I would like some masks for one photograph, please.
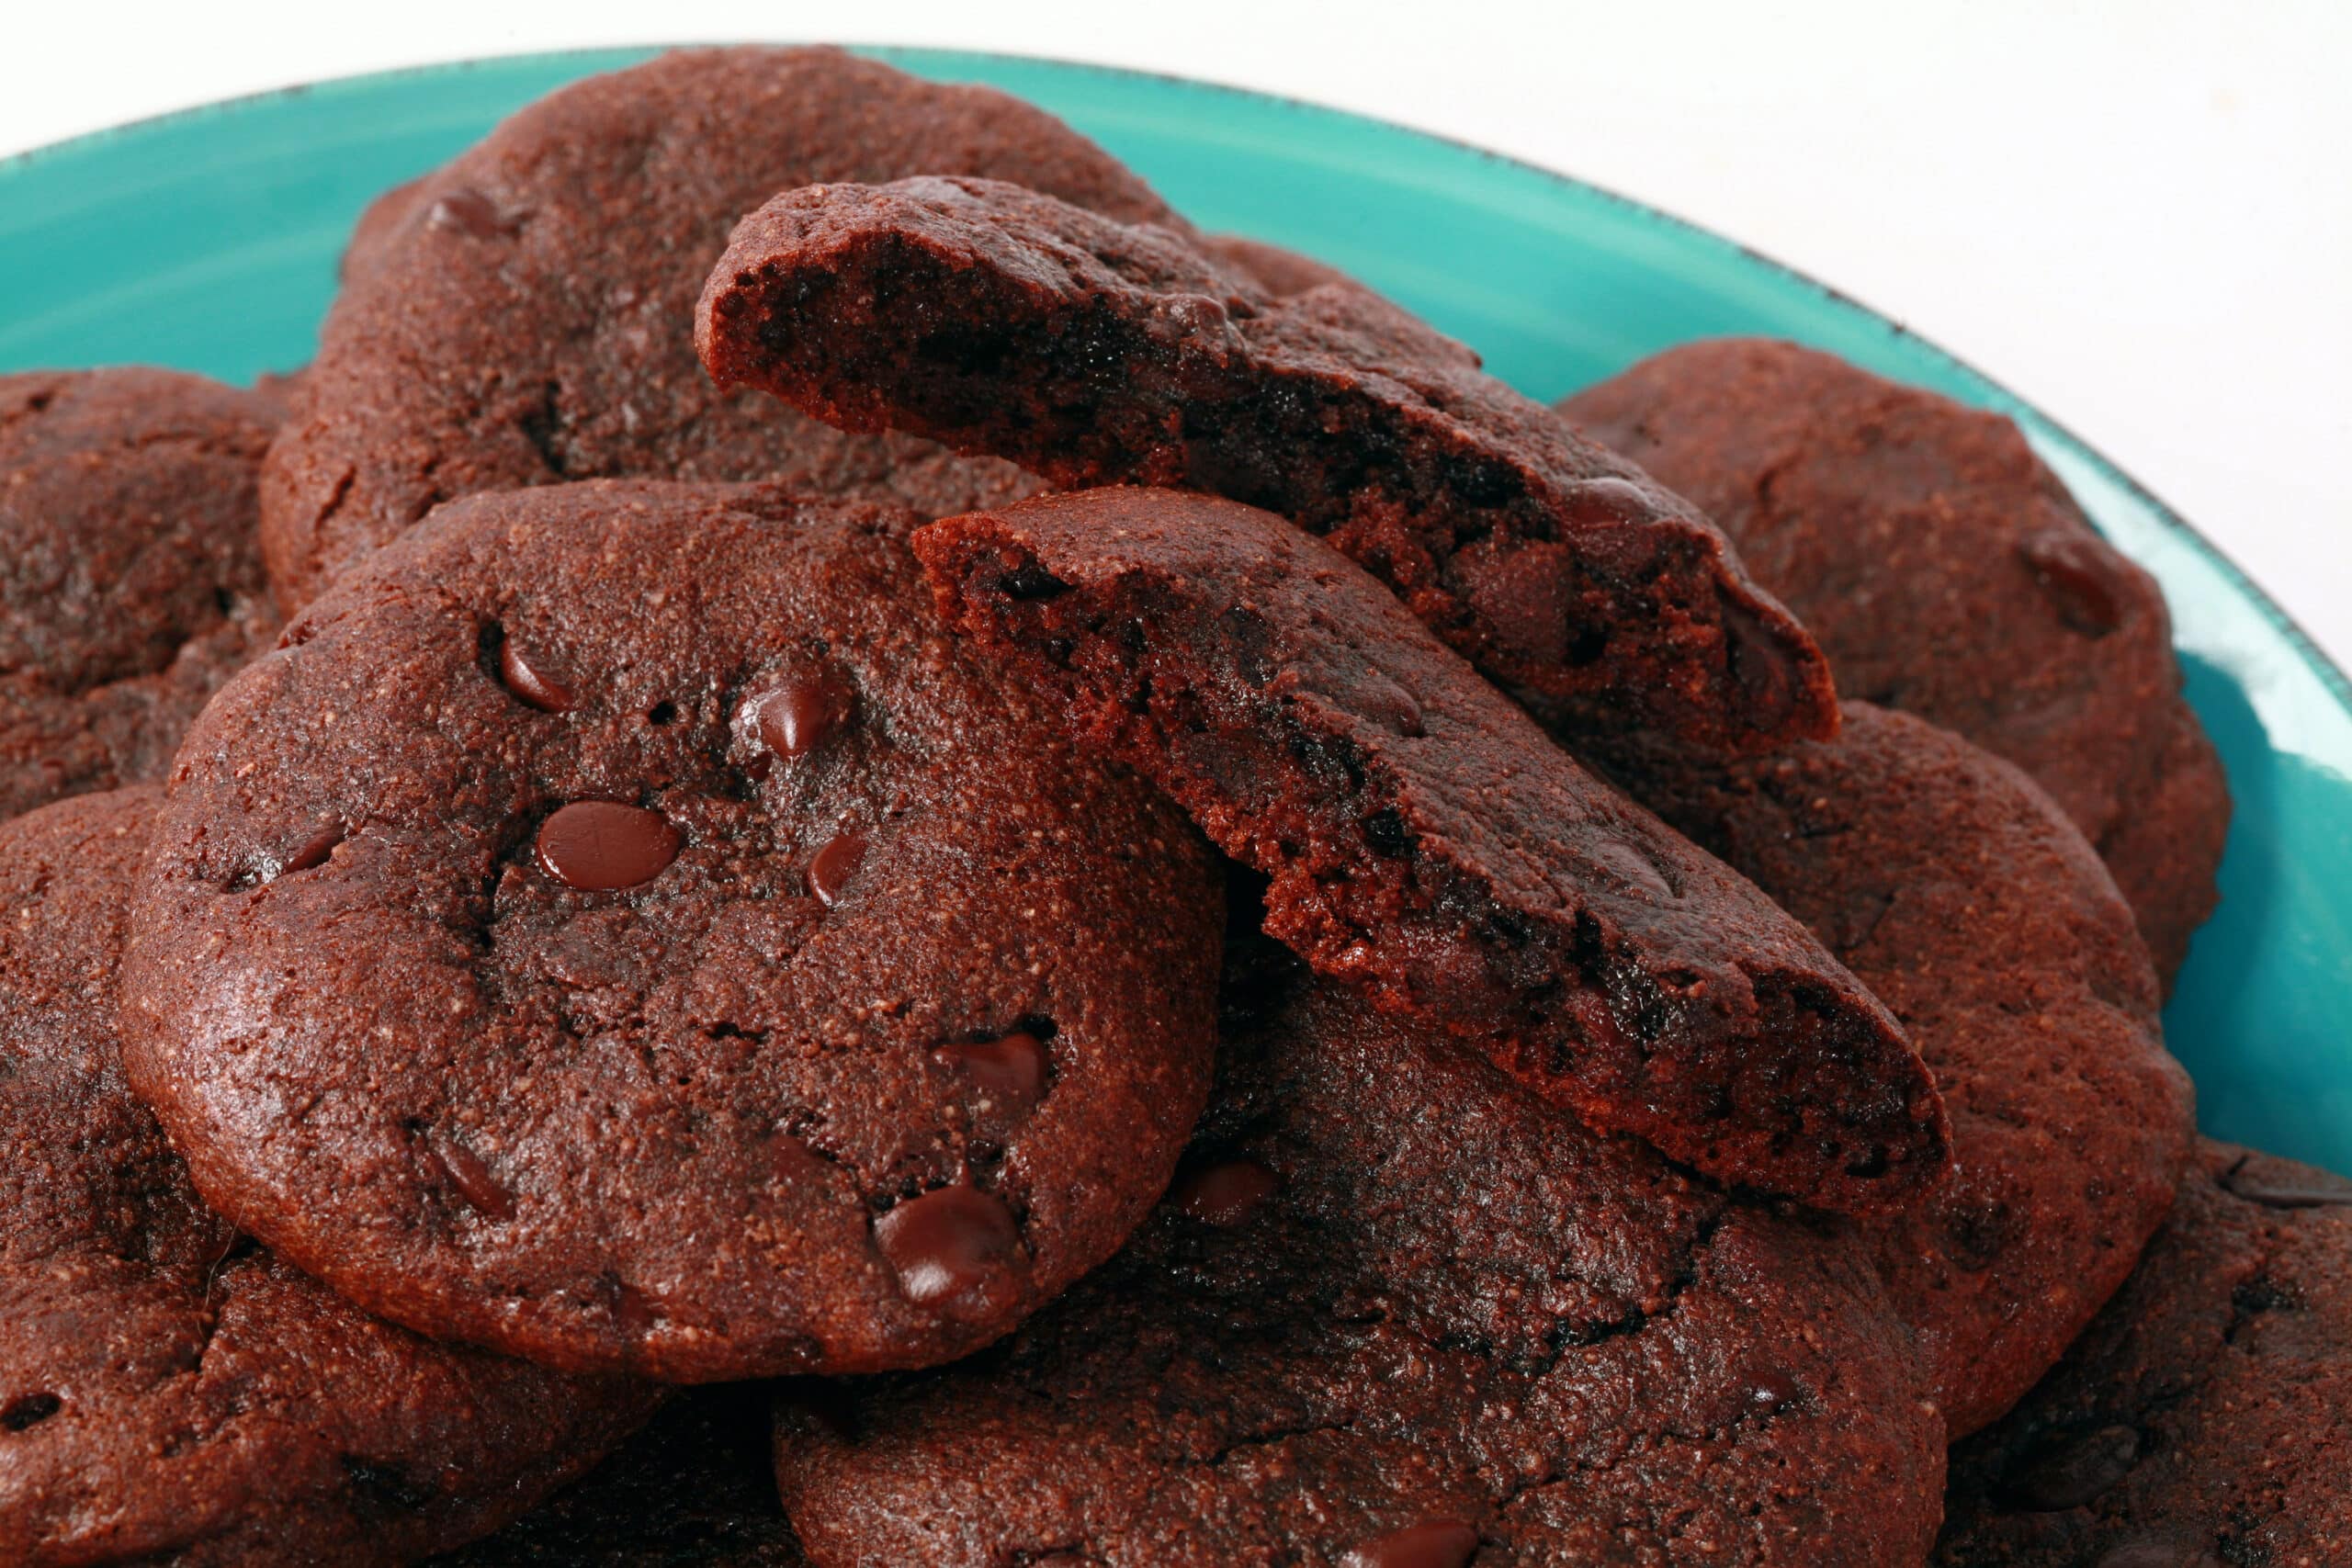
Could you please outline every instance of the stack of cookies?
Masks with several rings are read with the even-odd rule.
[[[0,1562],[36,1563],[1293,1564],[1946,1564],[2315,1568],[2352,1558],[2352,1182],[2199,1140],[2157,1010],[2213,892],[2228,798],[2180,683],[2155,586],[2106,545],[2007,423],[1779,343],[1697,344],[1546,409],[1483,373],[1474,354],[1316,261],[1197,230],[1100,149],[1028,106],[820,50],[679,52],[560,91],[367,213],[312,366],[253,393],[154,370],[0,378]]]

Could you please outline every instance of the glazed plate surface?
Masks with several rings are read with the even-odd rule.
[[[2352,1171],[2352,687],[2265,596],[2180,519],[2109,463],[1997,384],[1869,310],[1713,234],[1566,177],[1367,118],[1186,81],[1004,56],[910,51],[875,52],[920,75],[994,85],[1052,109],[1114,151],[1204,226],[1250,233],[1317,254],[1373,284],[1479,349],[1496,373],[1546,401],[1679,340],[1736,333],[1790,337],[2018,419],[2106,535],[2159,578],[2170,601],[2191,697],[2223,754],[2237,805],[2216,918],[2199,935],[2165,1019],[2172,1047],[2195,1074],[2208,1132]],[[334,261],[360,208],[379,190],[445,161],[512,110],[569,80],[644,58],[641,51],[521,57],[351,79],[150,120],[0,163],[0,370],[126,362],[164,363],[237,380],[304,363],[334,287]]]

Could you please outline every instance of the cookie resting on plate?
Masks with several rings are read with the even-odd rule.
[[[2211,911],[2229,816],[2228,788],[2213,747],[2183,697],[2165,604],[2155,581],[2101,538],[2010,420],[1895,383],[1794,344],[1728,339],[1673,348],[1560,403],[1560,411],[1704,509],[1737,545],[1753,575],[1802,615],[1828,655],[1846,695],[1918,714],[2017,763],[2042,784],[2098,849],[2131,905],[2167,985],[2185,955],[2189,935]]]
[[[270,454],[264,486],[264,543],[273,585],[289,613],[445,501],[482,491],[595,478],[734,480],[787,478],[805,494],[901,501],[935,516],[1037,489],[1006,464],[962,460],[916,439],[848,437],[760,397],[720,394],[695,363],[693,302],[736,220],[779,190],[816,182],[962,173],[1015,179],[1126,220],[1181,221],[1114,159],[1046,113],[989,88],[935,85],[832,49],[738,48],[678,51],[566,86],[512,116],[472,149],[371,209],[352,252],[295,420]]]

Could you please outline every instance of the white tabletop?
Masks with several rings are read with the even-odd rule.
[[[0,153],[211,98],[329,76],[457,57],[579,45],[763,37],[982,47],[1137,66],[1256,87],[1387,117],[1566,170],[1705,223],[1841,288],[1978,365],[2105,451],[2220,543],[2340,660],[2352,656],[2352,0],[2254,0],[2224,7],[2170,0],[1977,0],[1965,4],[1441,3],[1318,5],[1201,0],[1169,6],[869,0],[857,4],[573,1],[560,10],[420,0],[382,7],[313,4],[18,6],[0,49]]]

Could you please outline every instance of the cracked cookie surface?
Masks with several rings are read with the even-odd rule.
[[[2019,765],[2047,789],[2107,860],[2168,985],[2196,928],[2211,911],[2229,816],[2227,785],[2213,747],[2183,697],[2165,600],[2152,578],[2101,538],[2010,420],[1875,377],[1828,355],[1778,341],[1723,340],[1671,349],[1558,404],[1561,412],[1703,508],[1736,544],[1754,576],[1804,618],[1829,657],[1845,696],[1916,713]]]
[[[215,1203],[246,1228],[386,1317],[575,1369],[628,1369],[682,1382],[929,1364],[984,1345],[1114,1249],[1162,1190],[1207,1087],[1218,931],[1214,857],[1182,816],[1134,780],[1075,751],[1042,697],[967,655],[937,615],[905,539],[911,515],[865,504],[802,505],[769,489],[602,481],[472,498],[445,509],[314,606],[208,711],[182,753],[145,883],[126,987],[130,1067]]]
[[[2352,1561],[2352,1180],[2282,1159],[2209,1141],[2201,1145],[2174,1210],[2132,1277],[2055,1370],[2007,1419],[1953,1450],[1947,1527],[1933,1562],[1944,1568],[2312,1568]]]
[[[736,220],[778,190],[818,182],[959,172],[1015,179],[1126,220],[1181,222],[1110,155],[1044,112],[988,88],[936,85],[835,50],[750,48],[680,51],[567,87],[526,107],[449,164],[370,207],[293,422],[270,455],[264,490],[264,539],[272,581],[289,612],[442,502],[477,491],[582,479],[788,479],[806,495],[901,501],[936,516],[1035,491],[1036,483],[1006,464],[962,460],[918,439],[849,437],[760,397],[719,393],[696,366],[692,341],[694,299]]]
[[[761,387],[846,430],[902,430],[1021,464],[1063,488],[1130,482],[1202,490],[1267,509],[1323,537],[1385,582],[1450,644],[1553,725],[1610,731],[1656,725],[1711,749],[1745,751],[1835,730],[1837,713],[1826,661],[1802,626],[1746,578],[1722,536],[1696,509],[1479,368],[1475,355],[1369,292],[1344,281],[1284,292],[1309,278],[1286,273],[1272,288],[1182,231],[1125,221],[995,179],[913,178],[878,186],[842,184],[784,193],[742,220],[703,295],[695,327],[703,360],[720,385]]]
[[[115,1028],[116,976],[127,902],[160,795],[147,787],[69,799],[0,827],[0,1560],[19,1564],[163,1562],[184,1565],[402,1562],[496,1528],[591,1463],[652,1408],[654,1391],[609,1380],[576,1380],[484,1352],[440,1345],[373,1319],[253,1245],[205,1208],[154,1121],[124,1083]]]
[[[0,818],[66,795],[161,778],[186,727],[221,682],[270,643],[277,626],[258,558],[256,481],[260,461],[279,420],[272,400],[179,372],[140,367],[0,376]]]
[[[2043,793],[2009,764],[1918,718],[1849,702],[1838,739],[1725,767],[1627,763],[1620,775],[1634,795],[1753,881],[1809,929],[1894,1012],[1933,1073],[1951,1123],[1955,1173],[1914,1210],[1865,1222],[1894,1304],[1918,1334],[1951,1435],[1958,1438],[2005,1411],[2041,1375],[2126,1277],[2166,1211],[2193,1142],[2192,1089],[2163,1043],[2156,986],[2130,911],[2090,847]]]
[[[1312,1565],[1917,1563],[1936,1526],[1941,1430],[1861,1248],[1848,1233],[1735,1202],[1633,1142],[1588,1134],[1442,1038],[1381,1017],[1272,944],[1246,937],[1231,947],[1219,1085],[1171,1194],[1124,1253],[994,1348],[939,1371],[804,1388],[780,1410],[776,1454],[786,1506],[815,1563],[1062,1564],[1113,1568],[1274,1562]]]
[[[1928,1072],[1887,1011],[1794,919],[1575,761],[1346,558],[1269,513],[1195,492],[1116,488],[1067,493],[929,525],[914,545],[959,623],[1063,696],[1075,732],[1167,788],[1226,852],[1271,877],[1269,931],[1384,1008],[1450,1031],[1533,1091],[1604,1128],[1631,1131],[1709,1174],[1858,1213],[1901,1208],[1944,1175],[1949,1134]]]

